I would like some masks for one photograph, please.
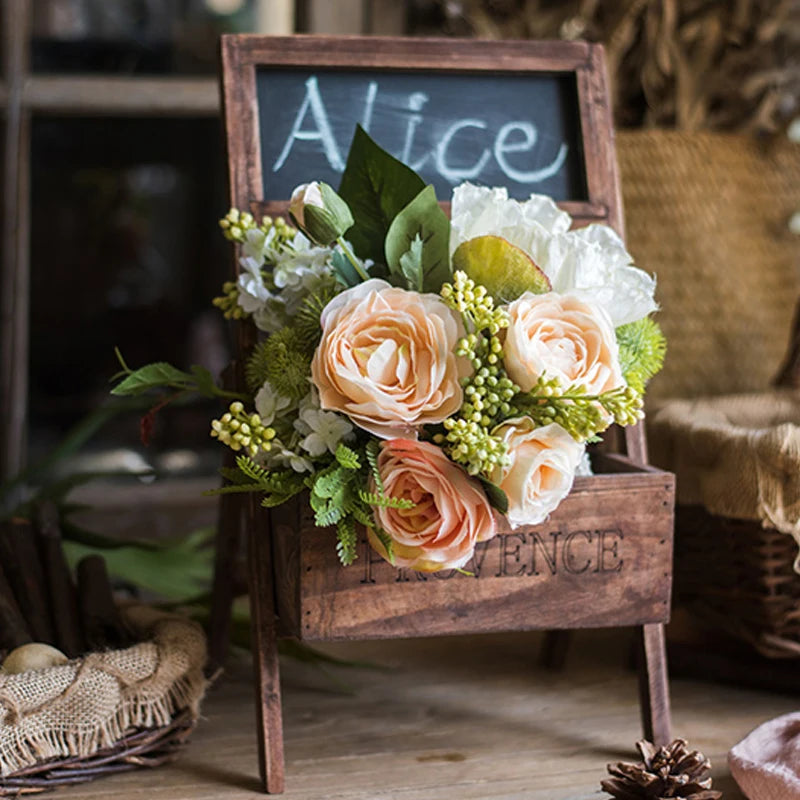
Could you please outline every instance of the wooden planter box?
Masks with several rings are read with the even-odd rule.
[[[472,576],[450,570],[428,575],[394,568],[372,551],[363,535],[357,561],[351,567],[340,566],[335,549],[335,530],[315,528],[311,509],[302,498],[270,511],[270,525],[273,544],[278,634],[311,641],[432,636],[481,632],[641,625],[666,622],[669,614],[673,533],[674,475],[651,468],[638,468],[624,456],[599,456],[594,460],[603,473],[577,479],[571,493],[544,524],[507,531],[477,546],[473,559],[464,567]]]

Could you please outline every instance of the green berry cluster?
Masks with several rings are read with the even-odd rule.
[[[502,365],[503,345],[499,335],[509,324],[507,312],[503,309],[495,308],[493,299],[484,286],[478,285],[462,271],[456,271],[453,284],[444,284],[440,294],[449,307],[461,314],[467,334],[458,341],[455,352],[457,356],[469,359],[473,373],[461,379],[464,400],[458,414],[445,420],[446,435],[440,435],[442,443],[453,460],[464,465],[470,474],[489,474],[505,457],[505,445],[490,433],[498,421],[507,417],[512,410],[511,401],[520,390],[507,375]]]
[[[224,236],[228,241],[243,243],[248,231],[257,228],[265,234],[269,233],[270,229],[274,228],[276,235],[275,247],[278,247],[295,236],[296,230],[281,216],[274,218],[265,215],[258,224],[251,213],[233,208],[218,222]]]
[[[476,421],[469,421],[461,417],[450,417],[444,421],[443,426],[448,433],[434,435],[434,442],[441,445],[446,445],[447,452],[452,460],[463,465],[470,475],[477,475],[482,473],[487,476],[499,465],[504,465],[507,460],[506,452],[507,448],[504,442],[487,431],[486,427]]]
[[[225,319],[241,320],[249,316],[238,304],[238,298],[239,294],[237,284],[233,281],[226,281],[222,288],[223,294],[213,299],[211,303],[222,311]]]
[[[211,436],[218,439],[235,451],[245,450],[253,458],[261,451],[268,452],[271,448],[271,440],[275,438],[276,433],[273,428],[264,426],[259,415],[254,412],[249,414],[245,412],[243,404],[239,401],[235,401],[229,405],[229,411],[218,420],[213,420],[211,424]]]
[[[229,241],[242,243],[248,230],[257,227],[253,215],[248,212],[241,212],[235,208],[231,208],[227,214],[219,221],[219,225],[222,230],[224,237]]]
[[[509,323],[508,315],[505,309],[494,307],[494,300],[483,285],[476,285],[472,279],[468,278],[465,272],[459,270],[454,273],[453,284],[446,283],[441,287],[440,293],[446,304],[452,309],[460,313],[464,319],[467,329],[477,331],[487,331],[492,335],[498,334],[501,329],[507,327]]]
[[[587,394],[585,387],[574,385],[564,390],[557,378],[548,378],[542,374],[530,392],[517,395],[513,404],[517,413],[529,416],[539,425],[543,426],[552,423],[558,423],[578,441],[584,441],[605,430],[612,421],[620,425],[633,424],[643,417],[641,395],[629,386],[620,387],[598,395]]]

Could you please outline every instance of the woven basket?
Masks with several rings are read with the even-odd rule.
[[[648,407],[658,400],[762,391],[769,385],[783,358],[790,333],[795,304],[800,294],[800,240],[788,230],[788,220],[800,207],[800,146],[781,136],[768,147],[754,138],[743,135],[620,130],[616,139],[626,216],[626,242],[637,264],[657,276],[660,311],[657,317],[669,342],[665,366],[648,387]]]
[[[0,675],[0,798],[36,793],[141,767],[155,767],[174,759],[198,720],[200,702],[207,686],[203,670],[206,659],[205,635],[195,622],[144,607],[124,609],[123,618],[140,643],[125,649],[91,653],[60,666],[14,675]]]
[[[133,732],[119,740],[113,747],[104,748],[91,756],[53,759],[22,769],[0,780],[0,797],[14,797],[40,793],[52,790],[58,787],[87,782],[102,777],[141,768],[152,768],[168,763],[176,758],[195,726],[196,720],[189,710],[183,710],[166,726]]]
[[[676,510],[676,526],[674,588],[676,602],[687,607],[699,621],[749,643],[763,655],[772,658],[800,658],[800,577],[792,567],[797,554],[797,543],[790,537],[755,521],[734,519],[708,513],[702,506],[679,505]]]

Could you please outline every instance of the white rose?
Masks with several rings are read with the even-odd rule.
[[[619,362],[619,349],[612,324],[602,307],[583,301],[574,295],[560,295],[554,292],[538,295],[527,292],[508,306],[510,320],[503,351],[504,365],[509,377],[525,391],[530,391],[541,375],[558,379],[564,389],[574,384],[585,387],[587,394],[598,395],[623,385],[624,381]]]
[[[538,428],[530,417],[521,417],[505,421],[492,432],[507,445],[507,463],[495,469],[491,478],[507,495],[509,503],[507,518],[513,528],[523,525],[536,525],[544,521],[571,490],[576,469],[580,463],[584,452],[584,446],[575,441],[570,434],[556,423]]]

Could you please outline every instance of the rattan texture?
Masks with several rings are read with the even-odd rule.
[[[793,539],[756,521],[733,519],[708,513],[702,506],[678,506],[676,513],[675,591],[676,601],[691,610],[699,621],[749,643],[765,656],[773,658],[800,658],[800,576],[791,568],[798,548]]]
[[[637,265],[658,276],[657,298],[663,310],[657,316],[669,342],[664,370],[648,386],[648,407],[664,398],[733,394],[766,389],[779,368],[789,339],[794,306],[800,294],[800,239],[788,230],[788,220],[800,207],[800,146],[781,136],[768,144],[744,135],[663,131],[634,131],[618,133],[617,141],[627,228],[626,241]]]

